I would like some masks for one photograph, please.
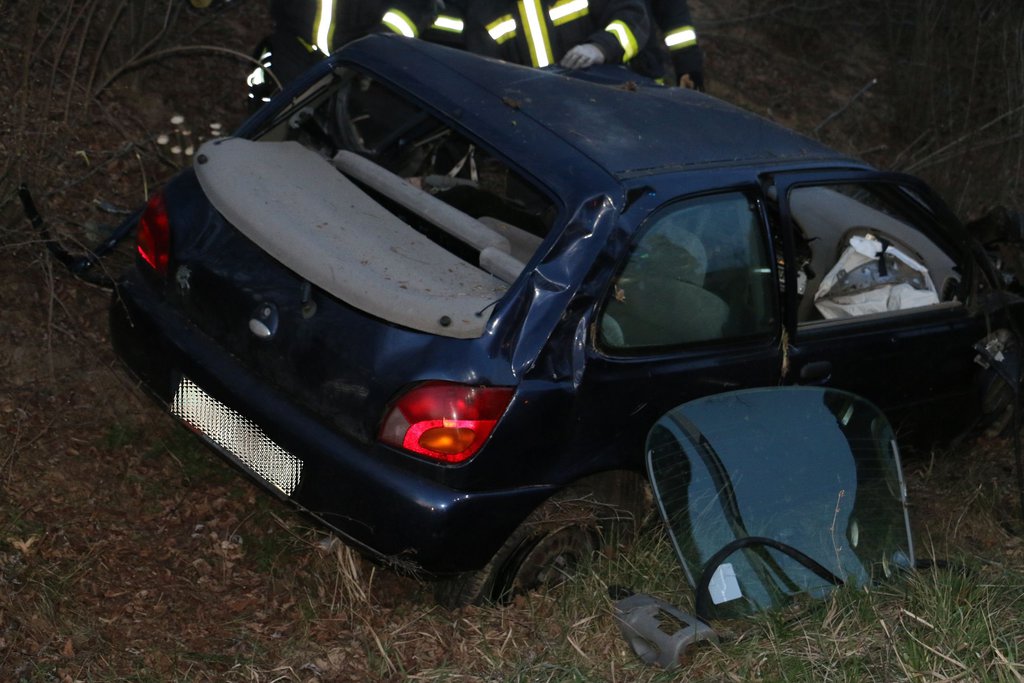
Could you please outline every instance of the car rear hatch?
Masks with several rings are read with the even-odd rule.
[[[438,245],[387,210],[326,159],[296,142],[257,142],[241,139],[226,139],[204,146],[198,159],[197,177],[212,205],[244,235],[286,267],[319,288],[358,309],[392,323],[420,331],[459,339],[480,337],[486,320],[479,312],[500,298],[523,265],[504,267],[511,259],[509,240],[485,224],[453,208],[358,155],[342,151],[335,156],[334,165],[404,202],[408,208],[435,219],[440,227],[478,251],[481,267],[476,267]]]
[[[340,151],[334,162],[295,142],[263,142],[228,138],[205,145],[197,156],[195,174],[185,174],[166,191],[174,251],[167,287],[168,299],[208,336],[259,377],[342,432],[366,443],[374,439],[389,402],[403,389],[426,378],[494,385],[512,385],[511,370],[485,349],[488,316],[523,266],[511,254],[509,240],[496,230],[444,204],[363,158]],[[446,227],[475,255],[478,266],[430,240],[402,219],[421,213]],[[397,215],[353,181],[352,176],[379,189],[390,206],[414,205]],[[203,209],[181,207],[175,198],[205,196],[210,204]]]

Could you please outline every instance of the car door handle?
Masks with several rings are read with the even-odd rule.
[[[832,371],[832,364],[828,361],[813,361],[801,367],[799,374],[801,382],[810,383],[825,383],[830,379]]]

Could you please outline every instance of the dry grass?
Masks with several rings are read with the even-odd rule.
[[[5,328],[0,344],[0,670],[24,680],[95,681],[669,681],[677,675],[643,666],[628,650],[612,622],[608,586],[625,585],[686,606],[691,597],[666,541],[652,530],[628,550],[598,559],[563,587],[501,607],[473,607],[449,613],[432,605],[429,587],[372,566],[276,504],[247,489],[234,474],[182,439],[120,377],[114,380],[102,322],[107,300],[51,267],[39,240],[21,220],[13,190],[23,180],[37,189],[40,207],[69,244],[87,244],[109,217],[96,214],[94,199],[130,208],[187,160],[154,143],[173,113],[202,124],[242,115],[244,60],[211,56],[205,45],[246,54],[267,20],[261,3],[245,2],[234,12],[205,17],[184,14],[175,0],[0,3],[4,116],[0,125],[0,248]],[[1021,204],[1024,73],[1020,3],[841,2],[788,4],[766,12],[759,4],[694,2],[697,18],[706,18],[711,90],[887,167],[920,170],[966,215],[993,203]],[[1014,505],[1008,443],[990,439],[930,463],[914,463],[910,479],[919,542],[931,553],[959,561],[971,571],[921,573],[869,591],[842,590],[823,601],[746,621],[716,624],[725,641],[693,652],[683,674],[689,680],[899,681],[904,680],[1024,681],[1024,564],[1019,524],[1005,511]]]
[[[953,3],[931,3],[920,0],[906,0],[890,5],[893,27],[892,44],[899,57],[894,73],[905,86],[905,95],[898,103],[897,134],[908,142],[896,158],[897,164],[911,173],[924,174],[948,193],[955,210],[972,213],[985,204],[1019,205],[1024,189],[1024,43],[1024,7],[1019,3],[994,3],[977,0]]]
[[[1024,574],[977,566],[968,574],[940,571],[907,576],[871,590],[840,590],[827,599],[745,621],[715,624],[724,637],[721,647],[705,646],[690,652],[684,671],[687,680],[729,680],[886,681],[928,679],[1019,681],[1024,668],[1018,663],[1024,646],[1024,600],[1020,596]],[[685,604],[688,600],[680,571],[673,567],[670,550],[659,535],[652,533],[619,558],[602,558],[568,584],[551,593],[536,593],[505,608],[473,607],[454,613],[421,607],[408,614],[392,613],[384,626],[363,619],[352,634],[375,675],[384,680],[451,681],[675,681],[677,673],[644,666],[630,652],[612,625],[608,585],[625,579],[638,588]],[[328,648],[312,662],[325,681],[343,675],[352,658],[351,642],[347,648]],[[307,665],[279,666],[276,671],[309,671]],[[301,675],[285,680],[304,680]]]
[[[793,2],[768,9],[752,3],[697,3],[697,17],[706,17],[711,63],[732,76],[734,54],[745,49],[760,55],[762,72],[749,89],[756,97],[735,85],[744,75],[736,74],[724,92],[754,109],[885,168],[919,174],[946,197],[954,211],[966,218],[975,217],[996,205],[1020,207],[1024,199],[1024,3],[983,1],[935,2],[928,0],[877,0],[840,2]],[[759,82],[774,85],[763,91]]]

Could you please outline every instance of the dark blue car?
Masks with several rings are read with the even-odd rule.
[[[287,498],[372,557],[439,577],[438,595],[450,605],[497,597],[546,581],[647,508],[643,466],[645,435],[660,415],[682,402],[735,388],[816,383],[866,396],[910,432],[928,438],[972,423],[999,394],[998,364],[1010,337],[996,275],[950,212],[919,181],[882,172],[702,93],[635,83],[617,69],[578,73],[523,68],[412,40],[374,35],[341,50],[255,115],[233,137],[205,143],[194,164],[150,199],[139,223],[137,265],[119,281],[110,314],[116,350],[147,389],[212,447],[271,492]]]

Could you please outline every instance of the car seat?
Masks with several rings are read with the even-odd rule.
[[[663,232],[647,235],[616,284],[616,290],[607,307],[601,325],[603,342],[614,347],[658,347],[721,337],[723,326],[729,315],[729,306],[719,296],[703,288],[707,267],[707,254],[701,241],[688,231],[675,229],[670,236]]]

